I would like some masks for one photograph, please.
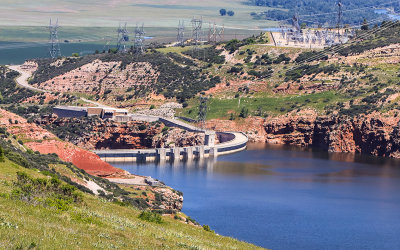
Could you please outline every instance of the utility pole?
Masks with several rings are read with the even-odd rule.
[[[140,54],[144,52],[144,36],[145,34],[144,29],[144,25],[142,22],[142,26],[140,26],[136,25],[135,34],[134,47],[135,53],[139,53]]]
[[[123,26],[120,22],[119,28],[117,30],[118,35],[117,46],[118,52],[126,53],[127,51],[128,44],[130,40],[129,35],[129,33],[127,29],[127,23],[125,22]]]
[[[50,36],[49,43],[50,45],[49,50],[51,58],[54,59],[58,57],[61,57],[61,52],[59,44],[58,33],[58,29],[59,27],[58,22],[58,18],[55,24],[53,24],[51,18],[50,20],[49,28]]]

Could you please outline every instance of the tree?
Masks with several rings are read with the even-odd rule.
[[[228,16],[234,16],[235,12],[234,14],[234,11],[229,11],[227,12]]]
[[[221,16],[225,16],[227,13],[226,9],[220,9],[219,11]]]
[[[364,18],[361,28],[361,30],[365,30],[365,31],[369,29],[368,23],[366,19],[367,18]]]
[[[249,113],[249,112],[248,108],[244,107],[241,109],[240,115],[239,113],[239,117],[243,118],[247,118]]]
[[[302,23],[301,25],[301,29],[306,29],[307,25],[306,23]]]

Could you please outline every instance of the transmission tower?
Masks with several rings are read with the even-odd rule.
[[[225,31],[224,26],[223,24],[222,28],[221,28],[218,30],[217,31],[218,36],[220,40],[220,41],[224,41],[224,29]]]
[[[207,114],[208,106],[208,100],[209,98],[205,96],[201,95],[200,98],[199,110],[198,117],[199,117],[198,120],[200,124],[200,127],[203,128],[205,127],[205,122]]]
[[[292,18],[293,28],[294,26],[295,31],[300,32],[301,29],[299,23],[299,19],[298,4],[299,6],[298,0],[296,0],[295,12],[293,17]]]
[[[142,22],[142,26],[140,26],[136,25],[135,32],[134,49],[135,53],[143,53],[144,51],[144,36],[145,34],[144,29],[144,25]]]
[[[53,24],[51,19],[50,18],[50,23],[48,29],[49,27],[50,37],[49,42],[50,46],[49,50],[51,58],[53,59],[59,57],[61,57],[61,53],[58,36],[58,30],[59,26],[58,23],[58,18],[55,24]]]
[[[183,46],[184,44],[184,29],[185,31],[184,21],[179,20],[179,22],[177,30],[178,34],[177,35],[177,46]]]
[[[338,9],[338,13],[337,24],[338,34],[337,34],[339,39],[339,43],[341,42],[341,38],[340,31],[342,25],[343,13],[343,7],[342,0],[338,0],[338,5],[337,3]]]
[[[217,33],[215,21],[211,27],[211,23],[209,23],[208,41],[210,43],[216,44],[217,40]]]
[[[129,33],[127,29],[127,25],[126,21],[123,25],[120,23],[119,27],[117,30],[118,35],[117,48],[119,52],[126,53],[128,49],[128,44],[130,40],[129,35]]]
[[[193,18],[191,21],[192,25],[192,41],[193,41],[196,48],[197,49],[199,45],[202,40],[202,26],[203,22],[202,18],[198,19]]]

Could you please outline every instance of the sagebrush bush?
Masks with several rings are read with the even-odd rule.
[[[62,181],[55,177],[50,178],[52,179],[42,178],[33,178],[28,175],[24,172],[17,172],[17,180],[14,184],[14,188],[11,195],[13,198],[22,200],[35,205],[40,204],[48,207],[52,207],[58,210],[65,211],[69,209],[71,204],[75,203],[79,203],[82,201],[83,197],[81,193],[77,191],[76,187],[71,185],[62,183]]]
[[[137,217],[145,221],[152,222],[160,224],[163,222],[161,215],[157,213],[155,213],[148,211],[144,211]]]

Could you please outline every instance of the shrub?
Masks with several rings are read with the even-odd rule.
[[[12,161],[17,164],[24,167],[29,167],[29,162],[27,161],[25,157],[24,157],[20,154],[16,152],[6,151],[5,156],[11,161]]]
[[[5,162],[4,153],[4,151],[2,147],[0,145],[0,162]]]
[[[145,221],[152,222],[160,224],[164,222],[163,221],[161,215],[159,214],[148,211],[144,211],[137,217],[140,219]]]
[[[246,118],[248,117],[249,112],[248,108],[244,107],[243,106],[239,115],[239,117]]]
[[[14,184],[15,187],[12,191],[12,197],[18,199],[31,203],[35,204],[39,203],[45,206],[56,208],[57,210],[64,211],[68,210],[70,208],[70,204],[74,203],[78,203],[82,201],[82,194],[77,192],[75,187],[68,184],[63,184],[58,178],[54,177],[50,180],[42,178],[33,178],[24,172],[17,172],[17,180]]]
[[[141,131],[145,130],[147,127],[146,125],[142,124],[138,126],[138,129]]]
[[[205,231],[209,232],[213,232],[214,234],[214,231],[210,229],[209,225],[204,225],[202,226]]]
[[[168,132],[169,128],[170,127],[165,126],[162,130],[162,133],[164,133]]]

